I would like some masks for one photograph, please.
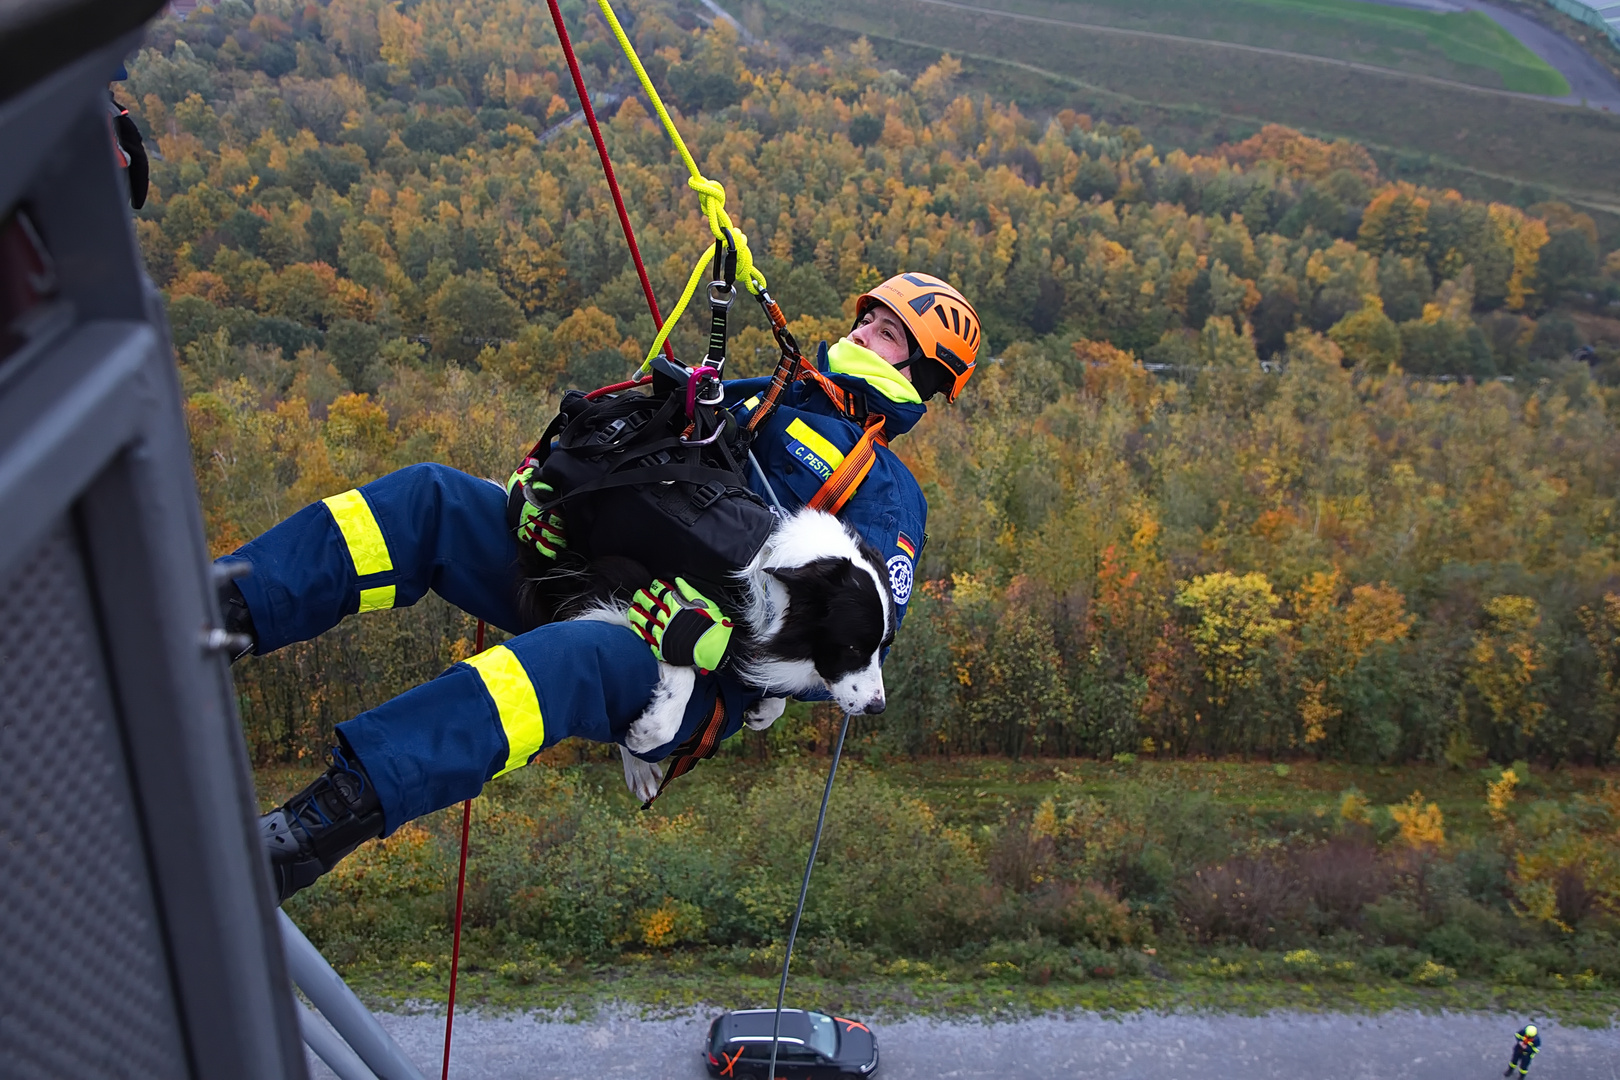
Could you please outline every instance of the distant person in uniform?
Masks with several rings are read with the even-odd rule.
[[[1535,1024],[1528,1024],[1517,1032],[1509,1066],[1502,1076],[1510,1077],[1516,1068],[1521,1079],[1526,1076],[1533,1059],[1539,1051],[1541,1042]]]
[[[113,85],[109,83],[109,110],[116,154],[126,177],[131,208],[138,211],[145,205],[149,187],[149,162],[140,131],[127,110],[116,99]],[[121,64],[113,79],[114,84],[128,79],[127,69]]]

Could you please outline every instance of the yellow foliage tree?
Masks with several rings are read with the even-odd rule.
[[[1531,597],[1504,594],[1486,602],[1486,626],[1476,632],[1466,674],[1467,683],[1474,690],[1489,722],[1501,729],[1515,729],[1527,737],[1534,734],[1548,707],[1539,699],[1534,685],[1537,672],[1546,666],[1545,650],[1536,633],[1542,621],[1538,603]]]
[[[1443,813],[1435,802],[1424,802],[1421,792],[1415,790],[1404,803],[1387,807],[1399,827],[1400,838],[1407,845],[1416,848],[1432,848],[1444,846],[1445,841]]]
[[[1357,237],[1358,246],[1374,255],[1389,252],[1402,256],[1421,256],[1428,251],[1428,215],[1430,200],[1419,193],[1413,185],[1403,183],[1387,187],[1373,198],[1365,210]]]
[[[1489,208],[1490,218],[1513,254],[1513,269],[1509,281],[1505,306],[1511,310],[1521,310],[1534,293],[1540,252],[1550,239],[1546,224],[1514,207],[1493,203]]]
[[[1486,802],[1488,811],[1493,820],[1499,823],[1506,821],[1508,809],[1512,802],[1519,779],[1514,769],[1504,769],[1499,779],[1487,782]]]
[[[1290,623],[1273,615],[1280,602],[1265,574],[1254,572],[1241,576],[1225,571],[1203,575],[1183,584],[1177,591],[1176,604],[1192,613],[1196,621],[1190,634],[1194,650],[1202,660],[1214,705],[1225,706],[1234,693],[1254,686],[1259,678],[1259,661],[1271,642],[1287,629]]]

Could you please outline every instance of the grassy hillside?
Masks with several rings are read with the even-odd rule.
[[[1483,12],[1443,13],[1412,10],[1353,0],[1156,0],[973,0],[970,6],[1122,28],[1266,48],[1353,61],[1523,93],[1562,96],[1571,92],[1565,79]]]
[[[874,5],[845,0],[765,0],[762,22],[767,33],[802,45],[826,40],[828,27],[866,36],[905,55],[942,49],[977,63],[987,78],[1027,104],[1032,93],[1054,108],[1063,104],[1137,122],[1151,135],[1208,133],[1218,138],[1268,122],[1284,123],[1321,136],[1351,138],[1401,166],[1400,174],[1451,184],[1474,177],[1496,197],[1509,197],[1512,185],[1526,185],[1590,209],[1620,210],[1613,186],[1612,163],[1620,158],[1620,118],[1590,110],[1279,55],[1235,50],[1223,45],[1142,37],[988,15],[916,0]],[[1057,84],[1057,89],[1030,86],[1029,75],[1044,76]]]

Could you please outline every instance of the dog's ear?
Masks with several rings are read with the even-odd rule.
[[[821,584],[833,580],[838,573],[847,571],[853,567],[850,560],[843,557],[829,557],[814,560],[804,565],[775,568],[771,568],[766,572],[785,584]]]

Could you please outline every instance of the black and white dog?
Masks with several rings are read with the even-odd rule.
[[[789,696],[825,691],[843,711],[860,714],[881,713],[886,705],[880,661],[895,635],[896,614],[881,556],[835,516],[805,508],[779,522],[751,563],[735,575],[745,600],[732,641],[733,671],[741,681],[766,695],[743,718],[752,730],[765,730],[782,714]],[[649,705],[632,724],[621,746],[627,785],[644,802],[656,792],[662,768],[634,756],[667,745],[678,733],[695,680],[694,669],[659,663],[659,681]],[[599,592],[591,606],[573,617],[628,624],[627,606]]]

